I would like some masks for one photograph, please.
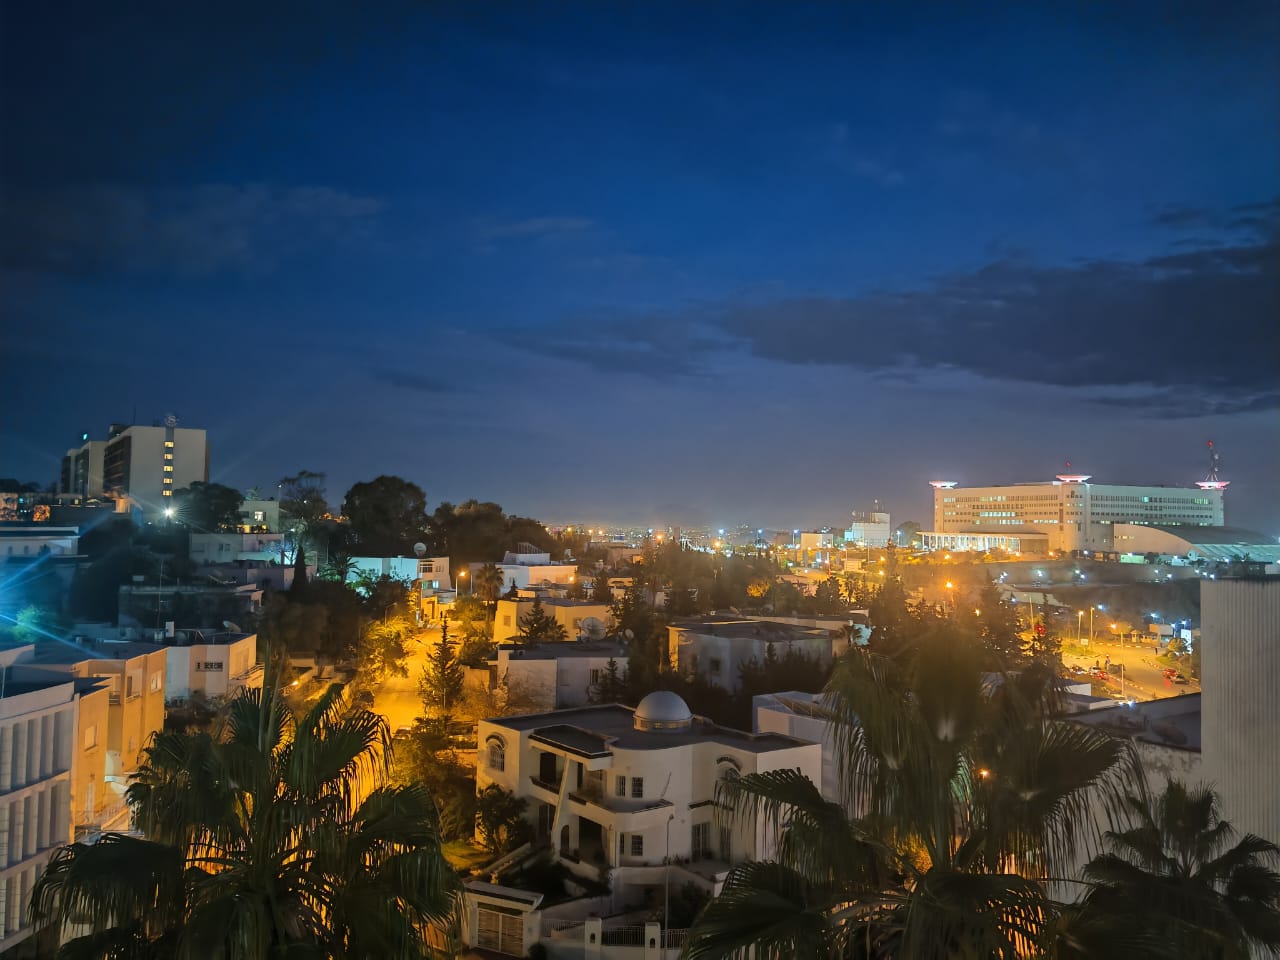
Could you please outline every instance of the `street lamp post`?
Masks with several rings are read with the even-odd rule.
[[[458,575],[459,581],[459,586],[456,592],[461,597],[462,581],[466,580],[467,574],[467,570],[465,569],[460,570]]]
[[[1082,632],[1083,610],[1078,610],[1078,622],[1077,645],[1084,645]]]
[[[1095,608],[1092,604],[1089,610],[1090,622],[1090,644],[1094,643],[1094,612]]]

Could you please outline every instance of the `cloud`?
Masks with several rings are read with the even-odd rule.
[[[943,277],[921,290],[842,298],[805,298],[728,309],[721,316],[721,327],[762,357],[793,364],[833,364],[868,370],[890,367],[964,370],[986,378],[1072,387],[1131,385],[1200,391],[1214,402],[1230,405],[1273,402],[1280,343],[1280,240],[1274,231],[1266,241],[1178,252],[1138,262],[1096,261],[1070,266],[1046,266],[1027,261],[995,261],[975,271]],[[1184,406],[1165,394],[1164,408],[1176,416]],[[1150,401],[1160,406],[1159,392]]]
[[[826,153],[828,159],[834,166],[858,177],[872,181],[887,187],[898,186],[906,182],[906,175],[882,155],[854,143],[847,123],[833,123],[830,128]]]
[[[188,187],[143,189],[109,183],[53,190],[10,190],[0,204],[0,264],[13,269],[73,275],[115,272],[205,275],[226,272],[257,272],[271,269],[280,261],[323,245],[340,243],[365,234],[384,207],[382,200],[325,187],[277,187],[261,184],[207,184]]]
[[[1026,256],[997,257],[979,269],[941,276],[919,288],[841,297],[816,296],[722,305],[680,315],[580,323],[549,332],[523,334],[529,348],[605,367],[614,362],[641,373],[696,374],[705,371],[715,356],[737,351],[785,365],[822,365],[873,374],[911,377],[946,371],[965,372],[991,381],[1070,388],[1092,392],[1099,403],[1130,408],[1147,416],[1186,417],[1280,408],[1276,363],[1280,347],[1280,231],[1273,220],[1268,235],[1184,249],[1138,261],[1094,260],[1064,265],[1044,265]]]
[[[595,222],[587,218],[560,216],[546,216],[511,221],[485,222],[479,223],[477,231],[482,240],[489,241],[528,238],[541,238],[558,235],[580,233],[591,229]]]
[[[431,394],[442,394],[454,392],[454,386],[442,380],[413,372],[388,369],[382,369],[375,372],[376,378],[396,387]]]

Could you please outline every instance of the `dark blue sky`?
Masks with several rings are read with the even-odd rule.
[[[1228,521],[1280,535],[1280,84],[1280,6],[1131,4],[219,4],[195,16],[181,5],[3,5],[0,152],[3,162],[0,474],[52,480],[60,454],[85,429],[101,437],[109,421],[175,415],[210,431],[214,480],[263,487],[300,468],[328,471],[334,501],[354,481],[393,471],[417,481],[434,501],[477,496],[547,520],[820,524],[881,498],[899,519],[927,520],[929,478],[984,482],[1044,479],[1070,461],[1101,481],[1189,483],[1204,476],[1204,440],[1215,439],[1231,481]]]

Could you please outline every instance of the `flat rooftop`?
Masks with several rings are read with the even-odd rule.
[[[684,620],[672,622],[671,627],[700,635],[723,637],[735,639],[758,639],[784,643],[789,640],[812,639],[829,640],[829,631],[818,627],[809,627],[779,623],[775,621],[724,617],[710,617],[693,620]]]
[[[118,660],[127,659],[165,650],[165,645],[141,641],[100,641],[85,645],[49,640],[34,643],[33,661],[38,664],[68,665],[90,660]]]
[[[602,640],[600,641],[564,641],[523,645],[516,643],[501,643],[497,649],[508,651],[511,659],[535,660],[555,660],[577,658],[590,658],[613,657],[623,661],[628,657],[626,645],[619,641]]]
[[[753,734],[720,726],[704,718],[695,717],[690,727],[676,730],[635,730],[632,709],[616,703],[486,720],[487,722],[520,732],[529,732],[532,740],[556,746],[582,756],[591,757],[608,755],[615,748],[634,750],[659,750],[671,747],[710,742],[756,753],[763,753],[806,745],[811,742],[775,733]]]
[[[1174,697],[1128,704],[1071,715],[1066,720],[1099,728],[1116,735],[1163,746],[1197,752],[1201,750],[1201,693],[1193,693]]]

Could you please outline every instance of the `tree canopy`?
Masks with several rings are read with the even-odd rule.
[[[343,502],[342,511],[349,523],[360,555],[384,557],[410,555],[416,542],[430,540],[429,519],[426,512],[426,495],[418,485],[396,476],[382,475],[371,481],[358,483],[349,489]]]
[[[200,533],[229,532],[236,530],[240,520],[240,509],[245,498],[239,490],[221,484],[195,481],[187,487],[175,491],[173,498],[174,518],[193,532]]]

